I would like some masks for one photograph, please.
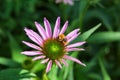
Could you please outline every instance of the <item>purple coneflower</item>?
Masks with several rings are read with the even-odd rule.
[[[73,5],[73,3],[74,5],[73,0],[56,0],[56,3],[60,3],[63,2],[65,4]]]
[[[47,74],[51,68],[53,63],[57,64],[60,68],[62,68],[61,64],[63,64],[67,66],[68,66],[68,65],[65,60],[68,59],[66,60],[71,60],[80,64],[84,66],[87,66],[79,60],[75,58],[68,55],[68,52],[73,51],[80,51],[85,49],[81,48],[77,48],[80,46],[84,44],[86,42],[77,42],[73,44],[68,44],[72,41],[76,38],[78,38],[76,37],[80,34],[79,30],[81,29],[76,29],[71,32],[65,36],[64,33],[66,30],[68,25],[68,21],[66,21],[61,30],[60,28],[60,17],[58,17],[56,21],[55,26],[53,33],[52,34],[51,26],[49,22],[45,17],[44,20],[44,25],[45,29],[37,22],[35,22],[36,27],[39,32],[39,34],[30,29],[26,28],[24,29],[27,35],[35,44],[29,42],[23,41],[24,44],[36,50],[32,51],[25,51],[21,53],[29,56],[36,56],[32,59],[33,61],[41,59],[42,60],[41,63],[47,63],[46,72]]]

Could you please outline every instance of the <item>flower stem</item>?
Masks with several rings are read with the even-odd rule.
[[[49,80],[45,71],[43,73],[42,80]]]

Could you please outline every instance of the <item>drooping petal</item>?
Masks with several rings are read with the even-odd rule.
[[[29,56],[33,56],[43,54],[42,52],[38,51],[25,51],[23,52],[22,53],[22,54],[29,55]]]
[[[78,34],[78,33],[80,29],[76,29],[74,30],[68,34],[66,36],[67,39],[71,39],[69,38],[73,37],[73,35]]]
[[[56,21],[53,34],[53,38],[56,38],[58,36],[60,29],[60,17],[58,17]]]
[[[64,58],[70,60],[74,61],[75,62],[84,66],[87,66],[79,60],[73,57],[66,55],[64,55]]]
[[[59,61],[55,60],[55,63],[61,68],[62,68],[61,63],[60,65]]]
[[[38,30],[40,34],[45,41],[46,37],[47,39],[45,29],[37,22],[35,22],[36,27]]]
[[[68,66],[67,62],[63,59],[60,59],[62,63],[66,66]]]
[[[36,60],[45,58],[47,56],[42,55],[40,56],[38,56],[32,59],[34,62]]]
[[[41,48],[36,45],[33,44],[29,42],[23,41],[22,41],[24,44],[28,46],[37,50],[41,50]]]
[[[77,38],[80,33],[73,35],[74,36],[70,38],[66,41],[69,43],[75,39],[76,38]]]
[[[52,60],[50,60],[47,65],[46,72],[47,74],[50,70],[52,65]]]
[[[39,35],[37,33],[30,29],[24,28],[26,29],[24,29],[27,35],[30,39],[36,43],[41,46],[43,41]]]
[[[44,24],[46,32],[47,38],[51,38],[52,36],[52,32],[51,27],[49,22],[45,17],[44,19]]]
[[[84,49],[82,48],[67,48],[66,50],[67,52],[74,51],[84,51]]]
[[[67,48],[76,47],[83,45],[85,42],[76,42],[78,43],[71,44],[67,46]]]
[[[49,61],[49,58],[42,60],[41,63],[45,63]]]
[[[68,21],[66,21],[61,30],[59,34],[64,34],[64,33],[66,30],[68,26]]]

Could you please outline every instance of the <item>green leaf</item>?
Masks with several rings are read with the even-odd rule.
[[[54,65],[53,64],[53,68],[52,66],[50,73],[49,71],[48,78],[51,80],[59,80],[57,75],[58,71],[58,66]]]
[[[85,17],[85,21],[89,21],[94,18],[96,18],[100,20],[102,20],[100,21],[104,24],[102,25],[106,25],[104,26],[108,29],[106,30],[112,31],[112,22],[110,21],[110,17],[112,16],[107,15],[109,14],[105,12],[107,11],[99,10],[91,10],[87,12]]]
[[[35,74],[23,69],[6,69],[1,71],[0,72],[0,80],[38,80],[36,75]]]
[[[107,72],[103,63],[103,61],[100,57],[99,60],[99,62],[101,69],[104,79],[105,80],[111,80],[111,79]]]
[[[95,33],[95,29],[96,31],[101,25],[101,23],[99,23],[99,24],[89,30],[85,32],[79,37],[79,41],[84,41],[88,39],[91,35],[94,31]]]
[[[12,54],[12,59],[16,61],[21,63],[22,62],[23,62],[26,57],[27,56],[22,55],[21,52],[22,51],[20,47],[16,41],[13,37],[12,35],[8,34],[10,46]]]
[[[49,80],[45,71],[42,78],[42,80]]]
[[[93,80],[102,80],[101,76],[99,74],[91,72],[92,73],[87,74],[87,78],[88,77]]]
[[[84,70],[87,72],[89,72],[96,64],[97,59],[101,56],[104,56],[105,54],[106,49],[107,50],[109,46],[108,45],[104,45],[106,46],[102,46],[101,48],[94,48],[94,51],[91,53],[95,53],[94,57],[88,62],[90,63],[87,63],[87,68]]]
[[[93,43],[103,43],[115,41],[120,41],[120,32],[101,32],[97,33],[91,36],[88,40],[88,42]]]
[[[2,57],[0,57],[0,64],[10,67],[19,67],[22,66],[18,63],[12,60]]]
[[[83,20],[84,16],[86,13],[89,7],[89,0],[80,0],[80,2],[79,6],[80,4],[79,9],[79,27],[80,25],[82,29]]]
[[[31,72],[34,72],[35,73],[40,71],[44,69],[45,69],[45,65],[44,64],[40,64],[40,61],[35,61],[35,63],[32,69],[31,68]]]
[[[4,16],[6,17],[10,17],[10,13],[12,12],[13,2],[12,0],[5,0],[5,5],[6,3],[5,7],[4,11],[5,10]]]
[[[74,74],[73,69],[74,67],[73,66],[74,62],[70,60],[67,60],[68,66],[66,66],[64,65],[62,69],[60,71],[58,77],[59,79],[57,80],[68,80],[66,79],[70,80],[74,80],[74,76],[73,78]],[[74,52],[69,56],[76,57],[77,57],[78,53],[79,52]]]

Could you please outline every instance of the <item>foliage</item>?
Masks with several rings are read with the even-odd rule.
[[[120,76],[120,15],[119,17],[120,11],[120,0],[72,0],[74,1],[74,5],[73,6],[62,4],[64,3],[57,4],[56,5],[55,0],[4,0],[0,0],[0,6],[1,4],[0,11],[0,57],[0,80],[54,80],[119,80]],[[74,41],[73,42],[86,40],[86,45],[84,46],[85,50],[84,52],[74,52],[69,54],[83,61],[88,66],[84,67],[70,61],[67,61],[69,65],[68,67],[63,66],[63,67],[64,68],[60,69],[54,65],[51,71],[47,74],[44,73],[44,70],[47,66],[39,63],[41,62],[37,61],[33,62],[30,57],[24,56],[20,52],[24,50],[30,49],[22,44],[20,41],[25,40],[29,41],[25,34],[23,30],[26,26],[30,28],[35,29],[34,21],[37,21],[43,24],[43,18],[45,17],[50,21],[52,28],[54,25],[55,20],[59,15],[61,18],[61,24],[63,24],[67,19],[69,22],[69,26],[67,32],[67,33],[74,29],[79,27],[81,30],[81,35]]]

